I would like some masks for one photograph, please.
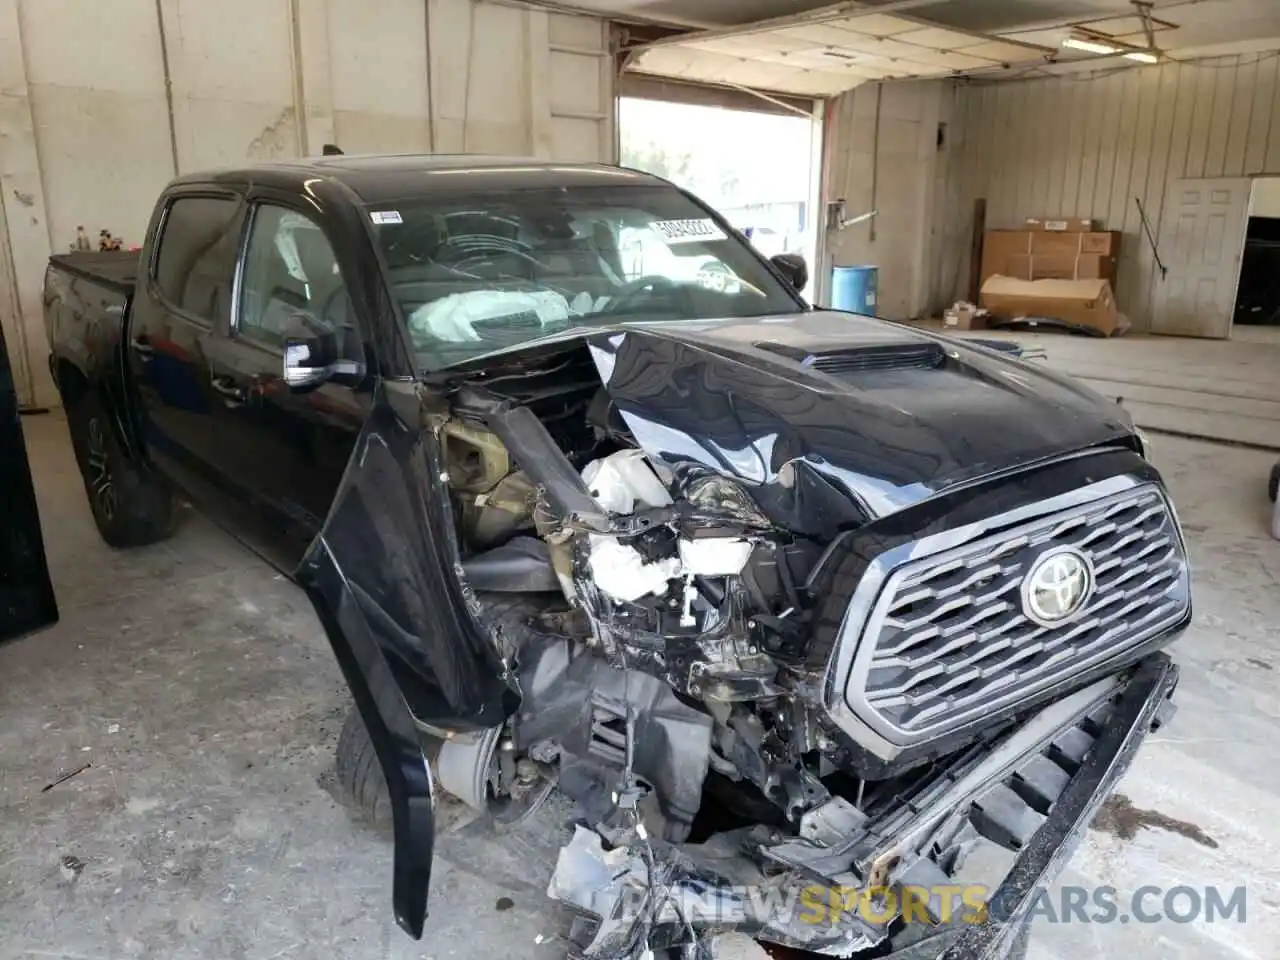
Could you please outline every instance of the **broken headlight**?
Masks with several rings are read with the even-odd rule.
[[[1137,441],[1139,455],[1146,459],[1150,459],[1149,455],[1150,449],[1149,441],[1147,435],[1139,428],[1135,424],[1134,429],[1134,435]]]
[[[685,496],[688,502],[699,510],[737,521],[751,527],[767,527],[771,525],[747,492],[736,482],[725,477],[712,475],[701,477],[691,481],[686,485]]]

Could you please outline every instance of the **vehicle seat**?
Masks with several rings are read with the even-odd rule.
[[[299,230],[294,232],[294,240],[305,281],[304,289],[309,311],[317,319],[323,320],[322,313],[336,291],[344,285],[330,246],[324,236],[319,230]]]

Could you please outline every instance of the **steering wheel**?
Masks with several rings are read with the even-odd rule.
[[[664,275],[653,274],[641,276],[622,285],[612,297],[606,309],[608,313],[621,312],[633,304],[645,290],[649,290],[653,296],[669,292],[675,289],[677,285],[673,280]]]
[[[517,249],[508,248],[500,250],[481,250],[461,257],[453,261],[450,265],[459,270],[464,270],[467,264],[491,263],[506,257],[511,257],[524,261],[532,268],[528,278],[536,281],[545,267],[536,257]]]

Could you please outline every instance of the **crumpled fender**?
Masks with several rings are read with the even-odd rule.
[[[422,725],[453,730],[483,729],[503,722],[518,705],[518,690],[484,630],[475,622],[457,575],[457,548],[447,494],[439,482],[443,467],[434,434],[420,427],[419,395],[413,383],[391,383],[380,386],[322,530],[310,546],[295,576],[313,603],[369,733],[386,780],[394,819],[393,903],[397,923],[412,936],[420,939],[425,921],[434,842],[433,781],[423,749]]]

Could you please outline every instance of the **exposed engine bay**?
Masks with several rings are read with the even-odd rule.
[[[502,749],[443,764],[441,785],[478,805],[500,799],[506,820],[526,815],[554,785],[577,802],[584,825],[563,853],[550,892],[586,918],[574,938],[583,957],[640,957],[660,946],[696,953],[706,932],[726,928],[726,905],[735,904],[735,926],[763,939],[830,955],[855,956],[893,937],[919,937],[892,916],[871,924],[857,912],[821,928],[745,908],[740,885],[779,890],[862,888],[950,883],[979,835],[1018,851],[1028,842],[1088,755],[1124,688],[1115,673],[1052,703],[1027,701],[957,735],[924,736],[943,711],[990,698],[979,673],[923,682],[894,667],[899,688],[886,697],[864,680],[870,717],[898,723],[902,750],[848,711],[832,688],[837,640],[815,641],[817,621],[831,618],[828,597],[840,585],[839,549],[852,529],[847,523],[820,537],[795,532],[770,520],[739,479],[687,460],[667,459],[643,448],[604,386],[588,349],[580,348],[517,374],[463,382],[454,393],[451,417],[437,426],[463,554],[462,577],[520,685],[522,706],[500,735]],[[938,656],[979,635],[953,616],[961,608],[976,621],[991,615],[954,597],[1002,593],[1007,570],[962,559],[908,580],[884,621],[900,648]],[[1161,539],[1170,584],[1184,582],[1178,544]],[[1146,517],[1132,492],[1122,491],[1110,516]],[[1171,611],[1154,607],[1138,640],[1150,638]],[[925,911],[935,925],[951,912],[935,903]],[[996,552],[1027,549],[1038,533]],[[680,889],[702,907],[680,906]]]
[[[569,774],[587,778],[608,799],[622,774],[634,776],[650,833],[676,843],[688,839],[709,771],[721,780],[726,804],[735,807],[733,783],[745,787],[740,814],[750,819],[791,822],[829,796],[819,777],[836,769],[823,755],[837,751],[807,697],[804,670],[787,670],[788,644],[803,635],[809,605],[801,593],[825,545],[775,529],[734,481],[700,469],[680,470],[639,450],[600,386],[558,397],[554,417],[544,396],[533,406],[513,406],[487,418],[496,428],[455,420],[442,428],[461,535],[474,552],[463,564],[468,583],[481,596],[526,593],[533,615],[511,656],[518,662],[524,701],[516,739],[536,756],[560,758],[562,779],[574,765],[596,768]],[[590,496],[590,511],[571,512],[512,458],[509,447],[550,435]]]

